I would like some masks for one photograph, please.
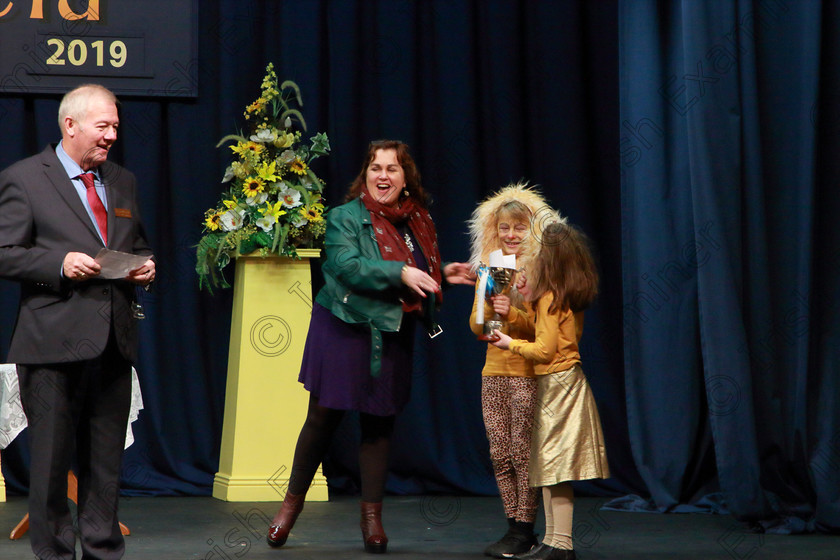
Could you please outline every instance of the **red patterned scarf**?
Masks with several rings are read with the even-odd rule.
[[[442,281],[441,272],[441,258],[437,242],[435,226],[428,211],[416,205],[412,198],[405,199],[399,207],[389,207],[382,204],[364,192],[359,196],[370,214],[381,256],[385,260],[405,262],[410,266],[417,266],[404,238],[397,232],[396,225],[406,222],[418,242],[429,267],[429,273],[440,286]],[[412,298],[404,298],[403,308],[406,312],[421,309],[420,298],[414,292]],[[438,291],[437,296],[439,302],[442,294]]]

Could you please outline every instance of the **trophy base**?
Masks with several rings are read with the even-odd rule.
[[[501,320],[493,319],[487,321],[484,325],[482,334],[477,336],[477,339],[483,341],[495,341],[500,340],[498,336],[494,334],[494,331],[497,330],[504,332],[504,324]]]

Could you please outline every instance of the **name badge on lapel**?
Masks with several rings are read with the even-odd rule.
[[[114,210],[116,218],[117,217],[128,218],[132,218],[131,210],[126,208],[115,208]]]

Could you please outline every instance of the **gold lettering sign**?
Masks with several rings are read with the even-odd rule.
[[[75,13],[69,6],[68,0],[58,0],[58,11],[61,17],[67,20],[72,21],[86,19],[90,21],[99,21],[99,0],[89,0],[87,10],[82,14]],[[30,19],[44,19],[43,0],[32,0],[32,6],[30,12]],[[6,16],[11,10],[15,2],[9,1],[5,8],[0,13],[0,18]]]
[[[84,14],[77,14],[71,10],[68,4],[68,0],[59,0],[59,12],[62,18],[72,21],[76,20],[85,19],[92,21],[99,21],[99,0],[89,0],[88,9]]]
[[[56,94],[65,92],[81,83],[99,83],[118,94],[149,96],[196,97],[198,82],[198,48],[197,33],[199,0],[152,0],[132,1],[84,0],[0,0],[0,94],[29,95],[41,93]],[[211,80],[216,71],[208,65],[207,73]],[[0,96],[0,116],[3,112],[4,99]],[[167,17],[161,20],[160,13],[166,13]]]

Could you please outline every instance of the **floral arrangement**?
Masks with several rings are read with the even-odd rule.
[[[230,185],[219,204],[205,212],[203,235],[198,244],[196,269],[200,287],[230,287],[221,271],[238,255],[251,254],[297,257],[297,248],[319,248],[326,228],[324,214],[326,210],[322,195],[324,183],[311,169],[311,162],[318,157],[328,155],[330,148],[326,134],[318,133],[311,137],[309,146],[301,143],[301,131],[293,128],[295,120],[306,131],[306,124],[300,111],[290,106],[293,101],[302,106],[300,91],[295,82],[285,81],[279,86],[273,64],[269,62],[261,87],[261,96],[246,108],[244,115],[250,126],[248,136],[242,133],[225,136],[216,147],[235,142],[228,147],[236,157],[226,170],[222,183]]]

